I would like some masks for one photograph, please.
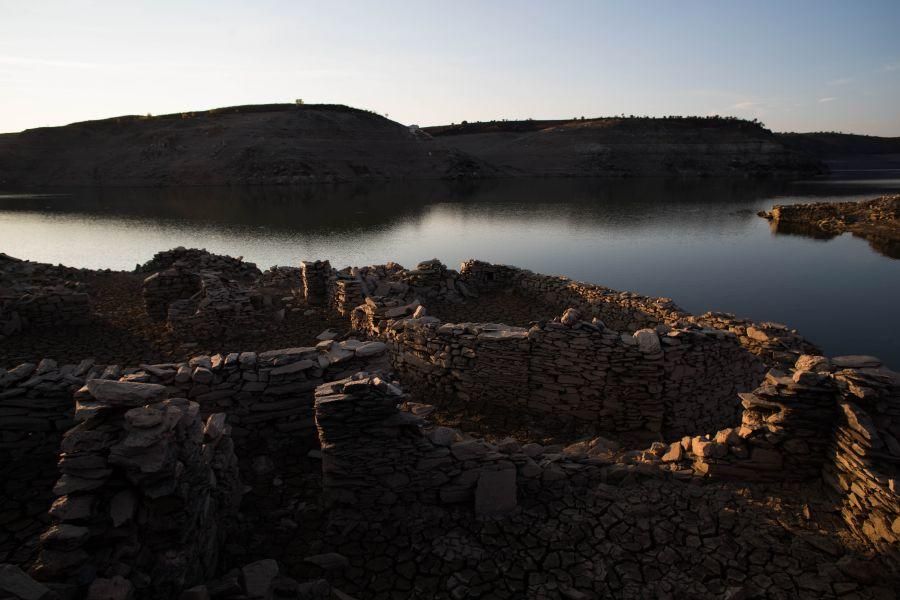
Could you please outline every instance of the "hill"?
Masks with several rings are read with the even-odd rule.
[[[790,146],[757,123],[728,118],[610,118],[563,121],[506,121],[431,127],[416,131],[371,112],[338,105],[273,104],[235,107],[150,117],[127,116],[0,135],[0,185],[8,187],[63,186],[154,186],[244,184],[290,184],[349,181],[534,176],[607,177],[642,176],[791,176],[824,173],[823,165],[801,146]]]
[[[275,184],[416,178],[438,178],[479,175],[479,165],[449,149],[437,148],[424,136],[411,133],[408,128],[374,113],[337,105],[275,105],[237,107],[151,117],[129,116],[31,130],[0,136],[0,183],[8,186],[165,185]]]
[[[823,172],[822,165],[802,151],[786,147],[777,136],[757,123],[730,118],[680,117],[656,118],[615,118],[527,121],[497,121],[425,128],[427,132],[454,149],[491,164],[507,175],[572,176],[730,176],[754,176],[816,174]]]
[[[820,160],[835,174],[857,172],[861,175],[869,174],[873,171],[900,170],[900,137],[884,137],[826,132],[816,133],[791,133],[777,134],[778,139],[787,147]]]

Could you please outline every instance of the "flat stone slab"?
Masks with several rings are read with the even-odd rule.
[[[882,366],[882,362],[878,357],[863,355],[848,355],[846,356],[840,356],[831,358],[831,364],[836,367],[841,368],[876,368]]]
[[[92,379],[87,382],[87,390],[95,400],[111,406],[122,406],[135,407],[162,401],[167,395],[167,390],[165,386],[157,384],[119,381],[99,379]]]

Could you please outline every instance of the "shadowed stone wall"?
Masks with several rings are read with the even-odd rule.
[[[650,432],[671,438],[703,430],[713,430],[736,423],[740,410],[736,393],[752,389],[762,379],[763,363],[744,349],[732,333],[699,328],[670,330],[664,326],[659,331],[647,329],[630,334],[607,329],[602,323],[581,321],[576,310],[567,311],[560,320],[529,329],[487,324],[444,324],[431,317],[413,317],[416,305],[394,306],[370,300],[354,312],[354,326],[384,340],[390,348],[393,364],[400,376],[417,397],[433,399],[473,412],[502,414],[523,411],[562,426],[576,425],[596,432]]]
[[[53,490],[57,498],[50,511],[53,523],[41,536],[41,554],[32,571],[39,580],[69,584],[74,589],[91,587],[87,597],[128,598],[132,589],[138,598],[170,597],[181,590],[215,575],[227,524],[237,513],[242,491],[234,449],[223,414],[214,414],[202,421],[198,403],[181,398],[166,399],[167,387],[154,384],[93,379],[77,394],[76,425],[66,433],[60,447],[59,478]]]

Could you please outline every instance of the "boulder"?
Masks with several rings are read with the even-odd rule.
[[[572,326],[576,324],[580,321],[582,317],[581,313],[578,309],[574,308],[567,308],[563,314],[560,319],[560,321],[563,325]]]
[[[655,354],[661,352],[661,344],[658,333],[653,329],[642,329],[637,331],[633,334],[633,338],[636,340],[639,350],[646,354]]]

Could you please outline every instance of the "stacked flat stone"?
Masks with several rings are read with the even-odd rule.
[[[177,300],[184,300],[189,299],[201,290],[201,280],[199,275],[182,267],[173,267],[156,272],[144,279],[142,286],[142,293],[147,314],[155,321],[165,321],[168,316],[170,304]]]
[[[304,454],[316,446],[316,433],[313,415],[313,390],[324,382],[343,378],[364,368],[389,369],[386,347],[382,342],[367,342],[350,339],[338,342],[325,340],[316,346],[279,349],[260,353],[250,352],[198,356],[185,363],[171,363],[141,366],[129,375],[130,380],[166,385],[172,393],[198,402],[204,415],[224,411],[232,430],[232,436],[241,448],[267,446],[273,450]]]
[[[421,428],[423,419],[397,409],[404,396],[400,388],[374,374],[360,372],[347,379],[323,385],[317,389],[315,410],[323,460],[323,493],[328,503],[353,512],[373,515],[384,514],[396,506],[474,502],[473,507],[477,514],[485,515],[509,512],[517,505],[517,462],[522,465],[532,462],[523,452],[511,457],[481,440],[463,440],[460,433],[446,428],[432,429],[426,438]]]
[[[791,369],[801,355],[820,355],[819,349],[799,335],[797,331],[781,324],[769,322],[756,322],[746,319],[741,319],[730,313],[709,312],[697,317],[689,317],[687,321],[708,327],[731,332],[738,336],[741,344],[751,352],[762,359],[768,366],[784,370]]]
[[[504,265],[494,265],[480,261],[470,260],[463,263],[460,269],[461,280],[471,289],[488,288],[513,289],[556,307],[560,312],[571,306],[577,308],[588,318],[596,317],[613,329],[632,332],[642,328],[653,327],[668,320],[689,315],[669,299],[647,297],[629,292],[621,292],[597,285],[575,281],[566,277],[537,274],[528,270]]]
[[[277,302],[273,302],[272,296],[263,296],[257,288],[245,286],[239,282],[223,278],[219,274],[210,272],[200,272],[199,276],[201,283],[200,289],[192,298],[171,302],[168,307],[167,324],[170,331],[179,338],[195,340],[212,339],[227,339],[234,335],[248,331],[264,331],[284,319],[285,309]]]
[[[813,480],[818,478],[825,460],[835,418],[836,396],[834,387],[826,374],[799,368],[790,374],[770,370],[762,385],[752,392],[741,394],[743,409],[740,429],[723,429],[712,436],[699,436],[691,439],[687,452],[693,456],[695,470],[715,478],[755,480]]]
[[[349,269],[335,272],[329,281],[329,288],[328,295],[330,303],[329,309],[341,316],[349,316],[355,307],[363,303],[365,298],[363,281],[359,275],[351,273]]]
[[[892,560],[895,566],[900,568],[900,374],[881,367],[880,361],[872,357],[837,357],[826,363],[841,393],[837,424],[832,441],[831,452],[832,461],[827,462],[823,473],[825,480],[840,494],[842,516],[852,529],[867,539]]]
[[[328,306],[328,283],[332,274],[332,270],[329,261],[320,261],[302,261],[301,266],[304,294],[304,298],[307,304],[311,306]]]
[[[569,307],[576,307],[588,318],[596,318],[615,330],[631,332],[644,328],[654,328],[661,324],[681,329],[692,324],[728,331],[737,335],[741,344],[759,357],[771,368],[788,369],[802,354],[819,354],[818,349],[800,336],[796,331],[775,323],[758,323],[726,313],[707,313],[699,317],[691,315],[679,307],[669,298],[649,297],[629,292],[622,292],[601,286],[575,281],[565,277],[536,274],[525,269],[470,260],[461,265],[459,282],[475,293],[480,289],[513,289],[556,307],[560,312]]]
[[[433,299],[452,302],[462,302],[466,296],[472,295],[465,284],[459,285],[459,273],[449,269],[437,259],[433,259],[419,263],[415,269],[399,274],[400,280],[408,285],[412,294],[416,297],[426,299]]]
[[[82,271],[65,267],[19,260],[0,252],[0,339],[29,328],[63,327],[84,325],[90,321],[91,311],[91,301],[84,284],[77,280],[82,275]]]
[[[177,247],[172,249],[156,253],[152,259],[144,264],[136,267],[136,272],[151,273],[177,267],[194,272],[207,271],[216,272],[227,278],[247,283],[255,281],[260,277],[261,273],[254,263],[245,262],[242,257],[233,257],[211,253],[204,249]]]
[[[302,270],[298,267],[274,266],[263,272],[258,282],[259,287],[281,290],[284,294],[289,294],[294,297],[301,298],[303,294]]]
[[[676,437],[699,429],[714,430],[734,423],[741,412],[736,393],[753,389],[762,380],[763,364],[741,346],[734,334],[694,326],[688,329],[647,329],[630,334],[607,329],[600,321],[586,322],[574,307],[552,322],[526,329],[492,324],[445,324],[434,318],[421,315],[421,307],[394,299],[370,298],[353,312],[352,323],[354,329],[387,342],[395,369],[417,399],[425,399],[508,423],[526,414],[539,418],[545,427],[555,429],[574,427],[585,432],[642,432]]]
[[[51,359],[43,359],[38,364],[26,363],[8,370],[0,368],[0,513],[3,517],[0,527],[0,562],[7,560],[18,563],[27,563],[33,558],[34,546],[31,539],[43,529],[46,512],[53,499],[51,489],[56,477],[56,458],[63,433],[73,425],[72,393],[82,386],[86,376],[98,376],[101,370],[93,366],[93,361],[86,360],[77,365],[59,365]]]
[[[227,413],[227,421],[242,449],[266,447],[283,453],[304,454],[318,445],[313,413],[313,389],[324,382],[343,378],[362,369],[390,370],[385,344],[348,339],[340,342],[326,341],[315,347],[283,349],[260,353],[249,352],[196,357],[185,363],[147,364],[124,369],[116,365],[103,366],[86,359],[77,365],[58,366],[53,360],[45,359],[38,364],[27,363],[7,371],[0,368],[0,509],[5,517],[0,527],[0,560],[28,561],[33,553],[32,538],[43,529],[44,516],[53,499],[51,488],[56,476],[56,459],[62,435],[73,423],[73,395],[88,379],[126,380],[130,382],[164,384],[171,395],[189,398],[199,404],[204,417],[217,413]]]
[[[364,296],[384,296],[405,297],[408,293],[408,285],[401,281],[402,275],[406,270],[403,266],[393,262],[389,262],[385,264],[360,267],[349,267],[338,272],[358,277],[362,284],[362,291]]]
[[[80,422],[63,437],[59,465],[61,476],[53,490],[58,497],[49,512],[54,522],[41,537],[41,553],[33,571],[40,580],[69,583],[75,586],[114,584],[104,580],[126,576],[114,586],[135,589],[138,597],[169,597],[179,590],[214,576],[227,522],[236,513],[242,491],[234,453],[222,415],[212,415],[203,423],[198,404],[185,399],[168,399],[165,386],[144,383],[92,379],[78,392],[75,419]]]

